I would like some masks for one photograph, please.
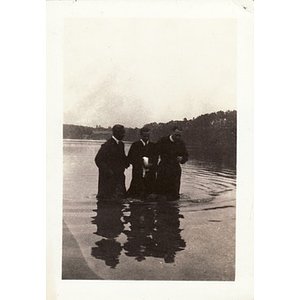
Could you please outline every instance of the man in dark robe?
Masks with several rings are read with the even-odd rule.
[[[126,188],[125,187],[125,177],[124,173],[125,169],[129,166],[127,157],[126,157],[124,149],[124,144],[122,141],[125,135],[125,131],[124,126],[120,125],[115,125],[113,128],[113,133],[112,137],[105,142],[101,147],[98,152],[95,158],[95,162],[99,170],[98,191],[97,198],[102,199],[121,198],[125,197]]]
[[[180,184],[181,176],[181,168],[180,164],[184,164],[188,159],[188,153],[184,141],[181,139],[182,129],[176,126],[172,130],[171,135],[161,138],[157,143],[157,153],[160,157],[160,161],[157,172],[156,190],[156,194],[166,196],[170,200],[174,200],[179,199]]]
[[[128,189],[127,196],[130,197],[139,198],[143,198],[148,196],[154,192],[155,182],[156,177],[157,157],[155,150],[155,144],[149,141],[150,137],[150,129],[147,127],[143,127],[140,132],[141,136],[140,140],[133,143],[130,148],[128,156],[129,163],[133,165],[132,174],[132,178],[129,190]]]

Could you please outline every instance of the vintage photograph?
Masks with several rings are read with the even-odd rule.
[[[227,12],[221,4],[214,10],[208,10],[208,3],[183,10],[168,3],[160,13],[155,7],[116,5],[81,1],[64,4],[63,10],[55,10],[57,4],[52,4],[49,34],[51,47],[49,67],[51,71],[50,98],[54,99],[49,114],[61,109],[61,113],[52,126],[61,132],[56,145],[57,161],[62,162],[58,170],[53,163],[53,192],[48,214],[53,229],[49,234],[50,254],[54,261],[52,274],[56,287],[52,292],[61,291],[69,295],[74,291],[71,286],[86,292],[88,281],[96,292],[107,284],[125,282],[129,284],[158,283],[197,283],[202,285],[202,293],[216,285],[227,291],[227,296],[240,294],[239,288],[248,280],[249,286],[241,292],[251,296],[251,238],[251,233],[244,232],[251,227],[251,181],[247,181],[247,164],[251,163],[251,152],[247,157],[244,147],[251,146],[251,105],[252,87],[249,80],[252,64],[248,50],[251,45],[251,13],[232,1]]]
[[[235,281],[236,169],[237,112],[236,108],[237,86],[237,20],[161,19],[73,19],[64,20],[64,65],[63,150],[63,234],[62,279],[173,280]]]

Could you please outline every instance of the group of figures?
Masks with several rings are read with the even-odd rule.
[[[112,199],[133,198],[144,199],[156,197],[161,197],[168,200],[174,200],[179,199],[179,195],[181,174],[181,168],[180,164],[184,164],[188,159],[188,153],[185,144],[181,138],[182,130],[180,127],[173,127],[170,135],[163,137],[156,143],[150,142],[150,129],[144,126],[140,131],[141,138],[132,144],[127,155],[125,153],[123,140],[125,136],[125,128],[121,125],[114,125],[112,137],[105,142],[99,150],[95,158],[95,162],[99,170],[98,190],[97,199]],[[126,192],[125,181],[125,169],[132,165],[132,180],[129,188]]]

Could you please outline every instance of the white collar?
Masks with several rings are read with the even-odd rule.
[[[171,142],[175,143],[174,142],[174,141],[172,137],[172,135],[169,136]]]
[[[145,142],[141,139],[139,140],[142,142],[143,146],[147,145],[149,142],[150,141]]]
[[[119,140],[116,138],[115,137],[113,134],[112,137],[115,141],[118,145],[119,144]]]

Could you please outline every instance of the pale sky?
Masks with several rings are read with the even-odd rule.
[[[236,109],[236,98],[237,82],[236,78],[237,60],[237,28],[235,19],[128,19],[97,18],[83,19],[74,18],[65,20],[64,33],[64,123],[91,126],[100,125],[106,127],[119,123],[129,127],[141,127],[146,123],[188,119],[207,113],[223,110],[231,110]]]

